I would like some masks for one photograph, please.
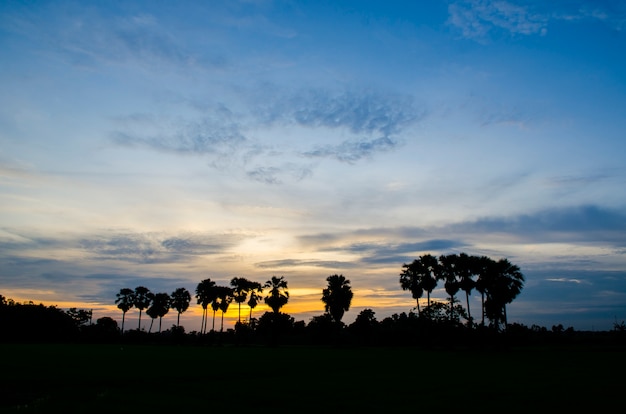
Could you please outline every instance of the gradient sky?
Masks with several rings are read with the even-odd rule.
[[[185,287],[192,292],[204,277],[225,285],[235,276],[263,282],[275,275],[287,278],[291,299],[284,311],[304,322],[324,312],[320,296],[330,274],[342,274],[351,280],[355,298],[343,321],[350,323],[362,308],[373,308],[378,319],[414,308],[415,303],[397,282],[403,265],[424,253],[485,255],[517,264],[527,279],[523,292],[508,308],[509,321],[549,327],[559,324],[581,330],[612,329],[614,322],[626,320],[626,9],[624,1],[277,1],[108,1],[2,1],[0,10],[0,293],[15,300],[94,309],[94,316],[122,318],[113,301],[121,288],[143,285],[157,293]],[[182,320],[188,331],[200,328],[200,308],[194,302]],[[162,321],[165,328],[176,322],[172,313]],[[126,327],[132,327],[137,311],[130,311]],[[445,299],[442,283],[432,297]],[[471,308],[479,310],[479,295],[474,293]],[[238,315],[233,304],[226,323]],[[268,309],[259,305],[256,316]]]

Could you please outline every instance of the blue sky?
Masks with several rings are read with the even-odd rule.
[[[556,323],[582,330],[607,329],[626,318],[626,7],[622,1],[533,1],[326,2],[253,1],[175,2],[6,1],[0,5],[0,248],[0,294],[15,299],[94,309],[95,316],[119,317],[113,303],[118,289],[143,285],[155,292],[170,292],[181,286],[191,290],[207,276],[221,284],[240,276],[263,282],[274,275],[286,276],[292,297],[285,310],[301,321],[322,313],[321,291],[328,275],[340,273],[350,279],[355,295],[348,323],[366,306],[380,319],[416,306],[397,281],[403,264],[423,254],[465,253],[510,259],[526,276],[525,289],[508,310],[510,321],[550,327]],[[199,329],[199,308],[182,318],[188,330]],[[432,296],[445,299],[441,288]],[[471,296],[477,310],[479,296]]]

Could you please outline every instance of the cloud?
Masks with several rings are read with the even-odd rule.
[[[354,268],[355,264],[349,262],[341,261],[306,260],[292,259],[284,259],[280,260],[266,261],[255,263],[255,267],[264,269],[277,268],[286,268],[309,267],[317,267],[329,269],[341,269]]]
[[[81,248],[100,260],[115,260],[128,261],[134,263],[167,263],[185,261],[190,256],[219,254],[231,248],[241,240],[241,236],[233,235],[193,235],[165,236],[159,234],[145,233],[120,233],[118,234],[106,235],[83,239],[78,242]]]
[[[262,108],[259,115],[268,122],[278,122],[288,124],[295,124],[310,128],[346,129],[354,134],[372,134],[386,137],[401,132],[405,127],[419,119],[423,118],[424,112],[417,109],[412,96],[377,92],[369,90],[348,90],[341,92],[334,92],[322,89],[311,88],[282,96],[277,96],[275,100]]]
[[[448,23],[460,30],[464,37],[477,40],[484,39],[490,32],[498,30],[506,32],[513,35],[518,34],[524,35],[545,34],[547,30],[547,18],[540,14],[532,12],[528,7],[520,6],[508,1],[472,0],[465,0],[452,3],[448,6],[449,16]]]
[[[112,133],[112,143],[122,146],[143,147],[178,154],[194,154],[208,157],[210,166],[221,170],[244,171],[248,179],[268,184],[280,184],[287,180],[302,180],[312,175],[315,165],[306,159],[329,158],[350,164],[394,149],[401,145],[401,135],[407,127],[424,116],[424,111],[417,110],[411,97],[406,96],[372,92],[368,90],[335,92],[317,89],[302,90],[288,93],[276,92],[275,88],[263,87],[255,92],[241,89],[236,92],[247,105],[236,112],[225,103],[211,103],[211,97],[201,107],[188,99],[188,108],[192,110],[185,120],[151,114],[132,114],[115,118],[119,129]],[[290,136],[293,126],[311,130],[317,137],[314,144]]]
[[[372,155],[378,152],[384,152],[392,150],[398,145],[396,141],[386,137],[383,137],[371,140],[351,141],[345,141],[337,145],[329,145],[317,148],[313,150],[304,152],[303,156],[314,158],[334,158],[338,160],[351,163]]]
[[[583,206],[547,209],[530,214],[499,218],[495,217],[479,219],[475,221],[451,225],[449,230],[455,230],[467,233],[474,232],[479,234],[488,233],[509,233],[515,236],[543,242],[553,242],[557,241],[568,242],[607,243],[617,247],[626,247],[626,213],[620,210],[614,210],[593,205],[585,205]]]

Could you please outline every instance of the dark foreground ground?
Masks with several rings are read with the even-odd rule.
[[[622,412],[626,404],[623,396],[626,384],[626,353],[622,347],[601,349],[583,346],[514,347],[504,350],[428,350],[412,347],[330,347],[154,345],[42,344],[0,344],[2,374],[0,382],[0,413],[58,412],[63,413],[218,413],[230,412],[253,413],[334,413],[485,412]]]

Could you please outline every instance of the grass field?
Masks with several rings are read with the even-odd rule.
[[[626,353],[622,351],[601,351],[568,347],[510,349],[501,351],[439,351],[408,347],[378,348],[179,346],[167,345],[34,345],[0,344],[2,374],[0,412],[13,413],[55,412],[70,413],[137,413],[234,412],[257,413],[349,413],[450,412],[463,410],[489,412],[559,412],[589,410],[601,412],[624,406],[623,394],[626,383]]]

